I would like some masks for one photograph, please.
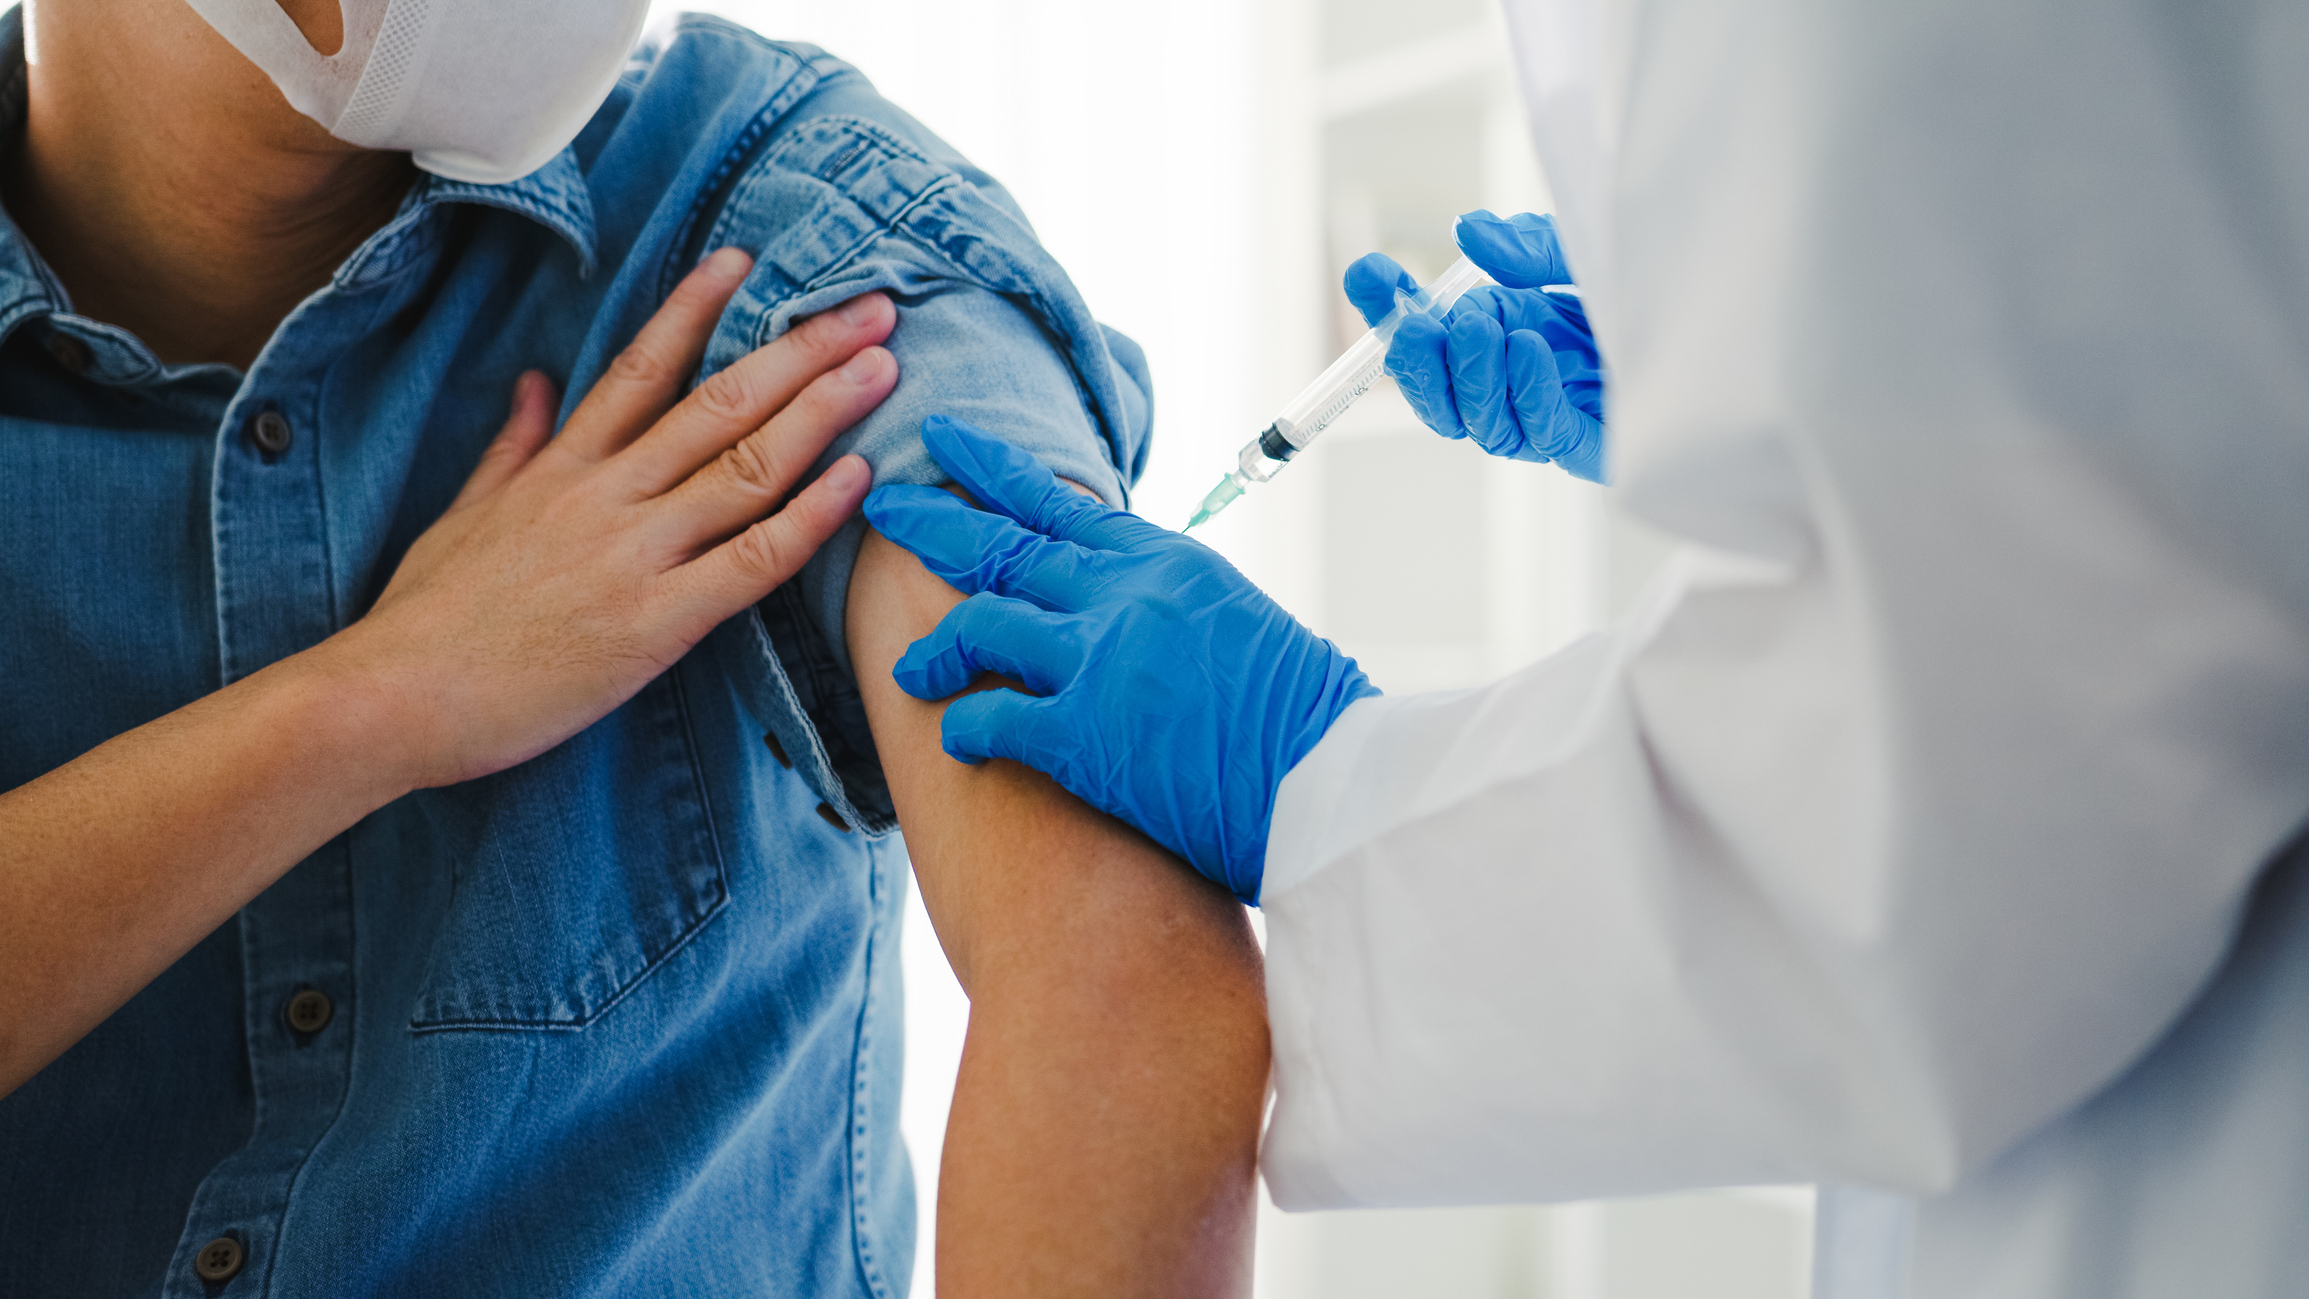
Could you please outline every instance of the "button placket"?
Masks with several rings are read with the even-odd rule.
[[[269,463],[286,454],[294,444],[293,429],[286,417],[276,410],[266,409],[256,414],[249,422],[249,439]]]
[[[257,1120],[247,1145],[215,1166],[194,1197],[165,1294],[180,1299],[263,1290],[278,1256],[291,1188],[314,1147],[327,1134],[349,1086],[353,1035],[353,898],[350,850],[343,835],[295,867],[240,912],[245,1038]],[[227,683],[316,644],[336,630],[336,587],[331,570],[318,442],[317,374],[291,385],[279,383],[270,357],[254,370],[217,430],[211,510],[220,665]],[[216,1279],[223,1255],[237,1250],[230,1279]]]
[[[316,1034],[326,1029],[332,1020],[334,1013],[333,1001],[319,989],[307,988],[299,991],[290,998],[284,1009],[285,1018],[292,1031],[305,1036]]]
[[[203,1282],[213,1285],[229,1282],[240,1274],[245,1262],[245,1254],[239,1241],[227,1235],[210,1241],[195,1255],[194,1272]]]

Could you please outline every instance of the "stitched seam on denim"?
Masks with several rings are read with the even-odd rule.
[[[597,265],[594,249],[586,246],[566,217],[528,194],[480,194],[468,192],[440,201],[440,207],[464,206],[497,209],[528,217],[552,230],[579,257],[581,277],[589,274]],[[388,268],[385,275],[399,271],[402,267],[397,264]]]
[[[357,1055],[357,1043],[349,1040],[345,1048],[345,1073],[338,1090],[337,1105],[303,1153],[287,1180],[272,1226],[275,1248],[265,1251],[264,1279],[259,1285],[259,1294],[269,1290],[270,1280],[281,1251],[277,1244],[285,1234],[285,1224],[303,1176],[318,1149],[327,1139],[345,1113],[352,1088],[351,1074]],[[353,871],[352,851],[349,834],[340,834],[334,842],[340,847],[347,900],[345,922],[349,936],[357,945],[357,908],[352,905]],[[347,960],[348,980],[354,981],[352,1004],[358,1005],[357,961]],[[357,1013],[344,1015],[346,1038],[352,1038]]]
[[[1009,244],[995,239],[964,241],[921,230],[915,237],[991,287],[998,284],[1006,291],[1016,291],[1033,282],[1032,266],[1009,256]],[[1031,234],[988,200],[973,186],[966,186],[942,206],[957,232],[981,232],[1004,224],[1013,225],[1021,236],[1032,240]],[[974,211],[964,205],[974,202],[984,210]],[[907,218],[914,219],[920,214],[910,211]]]
[[[889,820],[880,807],[889,800],[886,778],[872,779],[881,772],[878,751],[873,749],[871,732],[844,723],[848,721],[863,721],[863,698],[853,678],[841,668],[822,638],[805,638],[802,651],[819,705],[843,742],[848,758],[835,766],[836,775],[845,782],[846,791],[853,777],[849,768],[855,768],[860,797],[871,807],[857,807],[860,830],[885,829]],[[812,626],[808,612],[798,592],[792,596],[791,620],[806,629]],[[854,807],[862,800],[853,798]],[[867,747],[859,748],[861,738]]]
[[[661,300],[670,295],[691,258],[684,255],[699,221],[710,204],[718,220],[734,190],[723,189],[742,161],[774,126],[774,117],[766,106],[749,123],[732,146],[668,243],[669,255],[661,273],[656,296]]]
[[[1061,317],[1026,269],[1003,258],[997,275],[986,263],[988,243],[976,243],[967,251],[957,235],[943,237],[924,229],[918,218],[926,206],[918,202],[894,220],[909,238],[940,255],[978,286],[1025,304],[1039,329],[1050,335],[1049,322]],[[1051,338],[1053,349],[1060,356],[1086,415],[1093,420],[1103,441],[1114,447],[1123,431],[1113,427],[1122,411],[1108,412],[1088,383],[1075,352],[1063,338]],[[955,229],[979,229],[983,222],[949,201],[943,204],[952,215]],[[1129,466],[1119,464],[1112,466],[1127,494]],[[952,187],[942,187],[935,192],[943,198]],[[975,194],[975,189],[965,186],[966,193]]]
[[[398,218],[379,233],[389,241],[372,245],[341,267],[332,279],[336,287],[351,290],[365,289],[397,278],[422,259],[424,253],[441,239],[451,206],[426,204],[407,216],[405,225],[396,233],[393,227],[404,219]]]
[[[792,165],[796,153],[814,144],[806,140],[784,141],[767,153],[747,174],[749,178],[766,168],[808,177],[825,185],[853,210],[869,218],[872,229],[848,248],[835,253],[785,300],[801,297],[825,285],[880,240],[896,232],[909,216],[935,197],[968,183],[868,120],[847,115],[833,114],[811,119],[809,125],[822,125],[841,133],[842,141],[837,151],[807,167]],[[938,172],[887,217],[878,214],[851,189],[832,179],[868,151],[878,151],[891,161],[910,161]],[[775,310],[764,312],[754,331],[751,346],[758,347],[768,341],[767,332]],[[730,218],[726,205],[715,225]],[[963,263],[949,254],[946,260],[962,269]]]
[[[576,1031],[584,1029],[599,1021],[649,979],[652,974],[686,947],[726,909],[729,903],[729,893],[725,881],[715,902],[662,952],[653,958],[590,1015],[580,1019],[543,1020],[472,1017],[447,1020],[411,1021],[411,1034],[461,1030],[544,1031]]]
[[[866,1098],[872,1084],[871,1059],[877,986],[876,961],[882,942],[883,912],[877,886],[882,868],[881,853],[869,846],[869,907],[875,919],[868,932],[863,969],[863,986],[853,1058],[853,1083],[850,1100],[850,1162],[848,1182],[855,1248],[861,1275],[874,1299],[888,1299],[889,1289],[874,1258],[874,1244],[867,1207],[866,1187],[870,1154],[866,1140],[869,1118]]]
[[[830,185],[834,185],[834,177],[838,175],[870,147],[870,142],[862,132],[849,133],[849,138],[844,148],[823,161],[817,169],[809,174]],[[852,127],[866,124],[851,122]]]
[[[312,404],[314,415],[312,435],[315,439],[315,487],[320,523],[320,540],[324,573],[328,576],[324,586],[328,603],[327,616],[331,630],[342,630],[346,625],[338,598],[339,575],[329,521],[329,499],[327,494],[325,465],[317,439],[324,435],[320,414],[327,407],[326,394],[338,369],[333,359],[323,370],[314,388]],[[385,297],[380,293],[372,305],[370,318],[364,323],[360,337],[372,337],[387,314]]]
[[[464,1029],[572,1031],[586,1028],[602,1019],[715,920],[729,906],[730,896],[725,856],[712,818],[710,793],[678,663],[664,675],[669,681],[688,764],[698,792],[714,866],[715,900],[661,952],[650,959],[591,1014],[577,1019],[542,1020],[475,1017],[447,1020],[410,1021],[411,1033]]]
[[[726,152],[668,244],[668,260],[661,270],[657,298],[667,297],[686,269],[683,263],[701,219],[710,209],[717,227],[761,143],[795,105],[845,70],[840,61],[823,54],[807,59],[741,28],[724,34],[739,34],[756,41],[781,59],[800,65],[758,111]],[[682,30],[693,30],[686,18]],[[728,25],[714,24],[717,30]]]
[[[730,889],[727,874],[727,859],[712,808],[710,786],[697,736],[693,713],[687,699],[687,687],[680,675],[691,656],[686,654],[665,674],[673,680],[674,700],[705,823],[707,841],[714,858],[714,878],[720,896],[717,903],[692,929],[702,928],[729,901]]]
[[[879,837],[896,827],[895,818],[878,810],[889,799],[885,782],[879,791],[859,773],[856,798],[852,797],[853,762],[837,761],[824,740],[828,727],[841,736],[845,753],[856,762],[878,766],[878,755],[859,751],[842,730],[836,697],[856,694],[830,655],[820,653],[805,628],[795,627],[795,663],[789,664],[780,638],[772,633],[759,606],[751,610],[762,653],[780,665],[827,787],[819,792],[858,832]],[[872,228],[851,247],[840,251],[786,299],[802,297],[834,279],[921,206],[965,181],[943,168],[887,219],[878,216],[846,188],[828,180],[869,151],[934,167],[930,160],[863,119],[835,115],[813,120],[841,131],[843,138],[835,152],[806,169],[786,164],[791,155],[783,142],[746,170],[747,179],[770,168],[810,177],[824,183],[855,210],[871,218]],[[755,325],[751,346],[762,346],[777,313],[764,311]],[[807,617],[799,611],[779,610],[782,622],[795,623]],[[726,200],[714,229],[732,218]],[[876,805],[873,813],[860,809],[861,798]],[[732,199],[743,185],[732,187]]]
[[[988,204],[988,213],[972,213],[965,206],[973,197],[984,203],[974,186],[940,188],[940,208],[950,219],[949,234],[943,236],[923,225],[927,204],[916,204],[893,220],[912,241],[942,256],[971,282],[1023,304],[1048,335],[1050,322],[1064,319],[1038,285],[1030,267],[1001,254],[1007,247],[993,240],[963,240],[965,232],[985,229],[990,215],[1008,224],[1013,218]],[[1063,337],[1054,337],[1051,344],[1065,362],[1081,403],[1110,447],[1117,446],[1124,431],[1115,425],[1125,413],[1119,409],[1109,411],[1096,394],[1080,364],[1083,360]],[[1127,479],[1129,466],[1116,464],[1115,471]]]
[[[748,609],[761,630],[762,649],[779,664],[797,710],[808,725],[813,750],[832,788],[826,792],[827,801],[855,826],[867,820],[850,797],[850,785],[827,742],[827,731],[836,728],[832,716],[819,717],[824,707],[812,650],[807,635],[794,628],[798,601],[788,582]],[[792,634],[782,639],[771,625],[772,611],[763,607],[779,601],[774,613],[779,624]],[[792,663],[780,647],[786,638],[796,641]]]
[[[937,170],[948,177],[956,175],[874,120],[847,114],[831,113],[810,121],[835,125],[851,138],[851,147],[835,155],[808,174],[831,183],[831,175],[847,165],[865,147],[875,147],[897,159],[908,160]]]
[[[870,835],[880,835],[895,827],[894,816],[881,810],[892,801],[869,728],[860,735],[864,720],[863,700],[850,676],[843,672],[811,620],[801,597],[790,582],[756,605],[772,650],[786,662],[780,647],[792,641],[797,664],[788,664],[788,676],[805,678],[796,684],[797,698],[821,738],[829,732],[841,745],[843,756],[837,759],[831,747],[826,749],[829,770],[844,794],[842,809],[854,828]],[[781,602],[775,611],[778,627],[773,629],[762,607],[774,600]],[[853,714],[860,727],[845,725],[845,714]]]
[[[796,289],[786,300],[802,297],[827,285],[876,244],[898,231],[898,226],[925,203],[957,185],[965,184],[960,177],[950,174],[935,181],[903,207],[886,223],[877,223],[876,229],[862,238],[853,246],[834,257],[824,269]],[[769,330],[776,316],[775,310],[763,312],[754,332],[752,346],[758,348],[770,341]]]
[[[749,647],[771,668],[774,685],[782,687],[783,697],[777,701],[790,707],[792,714],[801,724],[798,728],[811,769],[824,777],[823,782],[804,776],[827,802],[858,825],[866,823],[850,800],[840,776],[825,747],[819,730],[799,697],[771,638],[758,605],[748,605],[741,624],[743,633],[751,643]],[[801,768],[802,757],[796,756],[796,767]]]

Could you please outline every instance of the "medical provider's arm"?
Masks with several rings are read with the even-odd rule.
[[[1135,824],[1264,906],[1278,1106],[1263,1152],[1268,1186],[1285,1207],[1538,1201],[1711,1185],[1824,1180],[1938,1188],[2108,1078],[2182,1007],[2222,953],[2252,872],[2298,821],[2304,747],[2283,719],[2223,744],[2235,721],[2192,735],[2211,699],[2225,718],[2288,718],[2309,652],[2257,599],[2205,574],[2174,580],[2176,553],[2151,530],[2095,527],[2086,568],[2022,512],[1973,508],[1961,540],[1900,495],[1962,501],[1977,461],[1925,466],[1904,451],[1841,484],[1890,504],[1868,515],[1876,533],[1832,562],[1701,557],[1638,618],[1485,690],[1355,699],[1352,667],[1199,544],[1063,491],[1033,460],[954,421],[929,421],[926,445],[988,510],[918,487],[884,486],[866,504],[874,525],[973,596],[898,662],[895,679],[917,698],[945,699],[982,670],[1015,674],[1041,697],[981,692],[948,705],[941,740],[957,756],[1021,758]],[[1900,606],[1905,672],[1878,655],[1890,638],[1862,616],[1872,601]],[[2142,608],[2208,633],[2150,649],[2133,629]],[[1762,460],[1741,485],[1800,499]],[[2124,518],[2106,497],[2085,513]]]
[[[1259,961],[1241,906],[1142,836],[1015,763],[961,764],[939,751],[940,707],[905,697],[891,680],[891,664],[962,597],[885,539],[869,534],[852,577],[847,617],[852,655],[928,912],[973,1006],[938,1182],[937,1282],[941,1295],[1217,1295],[1249,1292],[1256,1150],[1269,1064]]]
[[[306,855],[368,813],[411,789],[453,783],[516,764],[574,734],[638,690],[717,624],[786,580],[856,507],[869,474],[848,460],[777,509],[816,455],[890,391],[897,369],[878,343],[894,324],[894,308],[878,295],[818,318],[673,404],[721,310],[751,262],[727,251],[688,278],[550,443],[556,399],[542,376],[524,376],[511,419],[449,511],[415,543],[372,612],[339,635],[128,733],[0,797],[0,1096],[29,1079]]]
[[[1278,1101],[1264,1156],[1269,1188],[1285,1206],[1547,1200],[1672,1187],[1821,1179],[1940,1188],[2094,1093],[2171,1027],[2222,961],[2257,877],[2309,809],[2309,589],[2302,585],[2309,392],[2298,353],[2309,324],[2300,260],[2309,208],[2257,196],[2309,193],[2295,79],[2237,75],[2232,64],[2048,7],[1995,43],[1969,39],[1976,15],[1954,7],[1869,21],[1648,23],[1600,100],[1631,124],[1622,161],[1549,157],[1550,175],[1593,177],[1586,199],[1613,276],[1597,311],[1613,361],[1627,503],[1648,523],[1710,547],[1621,624],[1487,689],[1358,700],[1279,783],[1262,866]],[[1008,655],[1045,641],[1061,678],[1191,677],[1090,634],[1122,617],[1052,620],[994,603],[970,638]],[[1209,749],[1138,742],[1162,717],[1114,709],[1097,753],[1169,768],[1161,787],[1209,790]],[[1076,711],[1051,698],[988,712],[963,738],[1059,751]],[[1207,691],[1201,713],[1259,733],[1265,719]],[[2270,23],[2255,67],[2309,32]],[[2237,237],[2213,215],[2248,209],[2268,233]],[[2212,123],[2236,151],[2205,165]],[[2077,1201],[2044,1201],[2055,1236]],[[2154,265],[2158,292],[2145,310],[2138,267]],[[1214,607],[1170,600],[1165,622]],[[1726,71],[1695,92],[1694,67]]]

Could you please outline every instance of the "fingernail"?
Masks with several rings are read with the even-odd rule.
[[[741,279],[752,267],[752,258],[743,249],[732,246],[720,249],[707,258],[703,266],[707,273],[717,279],[728,280]]]
[[[847,493],[861,487],[871,476],[870,468],[860,456],[846,455],[834,463],[825,473],[824,478],[829,487],[839,492]]]
[[[852,299],[840,306],[836,313],[839,320],[846,324],[855,326],[866,323],[878,309],[878,295],[866,294]]]
[[[868,348],[861,351],[843,366],[841,372],[845,379],[864,386],[876,380],[881,376],[887,353],[879,348]]]

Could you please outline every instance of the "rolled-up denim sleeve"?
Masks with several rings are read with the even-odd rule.
[[[999,295],[981,289],[955,288],[899,300],[899,324],[888,343],[900,366],[899,385],[883,405],[835,444],[826,460],[853,451],[870,462],[876,483],[943,484],[949,478],[926,451],[919,434],[923,419],[935,413],[963,418],[1036,455],[1059,476],[1077,482],[1118,507],[1127,501],[1122,468],[1114,463],[1059,352],[1027,311]],[[811,616],[846,665],[842,633],[846,587],[866,525],[856,517],[804,568],[803,594]]]
[[[898,386],[883,404],[830,447],[813,472],[852,451],[868,460],[878,484],[947,481],[920,441],[921,423],[932,413],[961,417],[1018,445],[1114,505],[1123,505],[1146,455],[1152,405],[1143,356],[1128,339],[1100,325],[1003,193],[902,132],[910,118],[887,123],[843,112],[788,125],[733,189],[704,247],[747,247],[757,261],[710,341],[701,378],[771,341],[807,317],[866,292],[887,292],[898,306],[898,323],[887,344],[901,367]],[[850,808],[869,830],[892,821],[843,633],[848,585],[866,526],[855,518],[788,584],[757,609],[769,664],[768,721],[811,752],[805,768],[837,809]]]

